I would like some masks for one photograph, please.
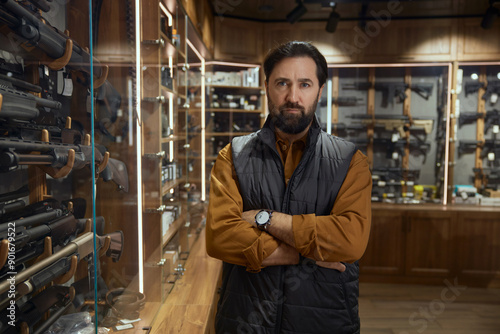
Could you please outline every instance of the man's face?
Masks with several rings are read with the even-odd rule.
[[[319,82],[316,73],[316,65],[313,59],[309,57],[294,57],[292,58],[286,58],[277,63],[274,68],[266,85],[266,90],[268,98],[268,106],[270,114],[274,120],[275,127],[288,134],[297,134],[303,131],[311,124],[316,108],[319,97],[321,94],[323,87],[319,87]]]

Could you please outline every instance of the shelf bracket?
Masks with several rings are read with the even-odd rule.
[[[148,45],[161,45],[159,46],[163,47],[165,46],[165,42],[163,38],[159,38],[161,39],[151,40],[143,40],[142,43]]]
[[[166,205],[161,205],[161,206],[157,208],[153,208],[145,209],[145,212],[148,213],[162,213],[166,211],[167,209]]]
[[[143,158],[152,159],[162,159],[166,156],[166,152],[164,151],[159,151],[161,152],[153,153],[147,153],[143,155],[145,157]]]
[[[147,97],[143,98],[143,101],[146,102],[156,103],[157,102],[162,103],[166,103],[166,97],[164,96],[158,96],[156,97]]]

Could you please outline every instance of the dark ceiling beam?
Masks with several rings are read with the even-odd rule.
[[[467,14],[465,15],[455,15],[417,16],[395,16],[391,17],[391,20],[416,20],[439,19],[449,19],[472,18],[481,18],[485,15],[481,14]],[[286,23],[289,22],[285,19],[275,20],[277,19],[265,19],[251,18],[234,15],[221,15],[225,18],[229,18],[249,21],[263,23]],[[377,19],[371,16],[359,17],[341,17],[340,21],[376,21]],[[325,22],[329,19],[326,17],[323,19],[301,19],[300,22]],[[219,15],[215,15],[216,17]]]

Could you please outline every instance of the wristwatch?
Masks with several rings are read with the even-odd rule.
[[[270,222],[272,215],[272,211],[265,210],[261,210],[256,214],[255,218],[255,222],[257,226],[258,229],[263,230],[267,230],[267,227],[272,223]]]

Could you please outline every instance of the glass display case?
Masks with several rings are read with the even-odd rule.
[[[445,157],[446,139],[446,116],[449,103],[448,90],[449,64],[379,64],[375,65],[330,65],[329,77],[317,107],[317,114],[324,130],[353,142],[367,155],[372,173],[373,182],[372,201],[395,203],[443,203],[447,181],[447,166]]]
[[[463,204],[500,205],[498,190],[498,186],[500,182],[499,147],[500,142],[497,137],[500,130],[500,121],[498,107],[498,95],[500,91],[500,63],[493,63],[458,63],[457,78],[457,102],[453,111],[454,126],[452,130],[454,146],[454,170],[452,199],[454,203]]]
[[[204,102],[196,101],[196,83],[185,84],[193,72],[203,78],[203,59],[189,43],[189,20],[183,8],[176,1],[162,0],[106,2],[64,1],[33,1],[19,2],[10,0],[0,3],[0,146],[0,210],[2,274],[0,280],[2,331],[20,333],[43,332],[69,310],[72,322],[88,322],[92,328],[104,327],[133,332],[151,326],[160,307],[184,272],[184,265],[204,223],[205,211],[205,194],[202,131],[192,125],[203,113],[194,111]],[[5,321],[9,313],[14,315],[11,324]]]
[[[206,105],[206,132],[205,136],[206,150],[205,168],[208,172],[207,178],[220,150],[226,146],[234,137],[251,133],[261,128],[265,120],[265,91],[261,65],[211,61],[206,63],[205,87]]]

